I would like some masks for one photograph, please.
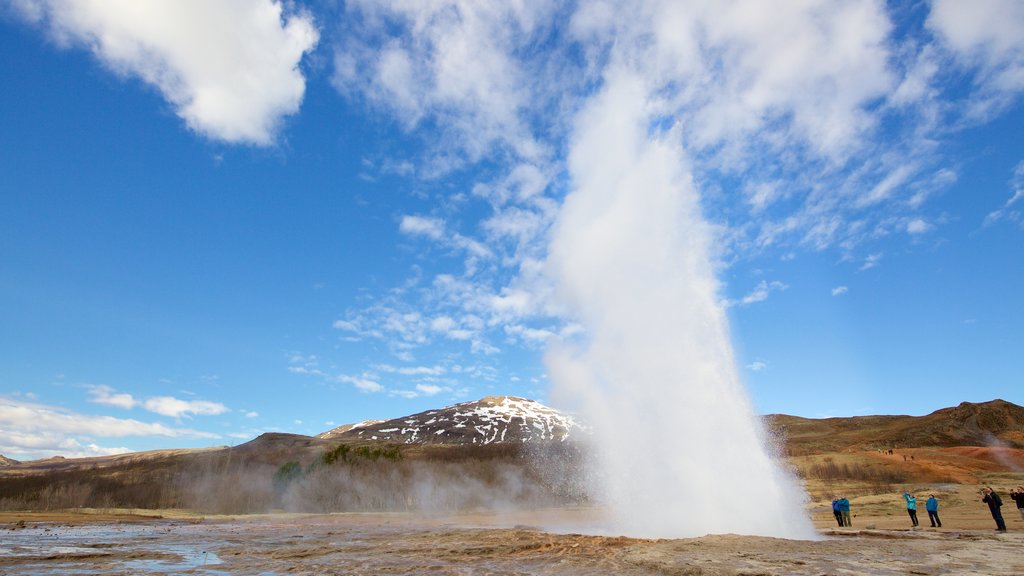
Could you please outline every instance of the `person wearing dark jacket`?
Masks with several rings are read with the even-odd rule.
[[[997,526],[997,531],[1002,532],[1006,531],[1005,523],[1000,510],[1002,503],[1001,498],[993,491],[991,487],[986,487],[982,490],[984,495],[982,502],[987,503]]]
[[[931,493],[926,503],[926,509],[931,523],[931,527],[941,527],[941,522],[938,515],[938,507],[939,503],[937,498]]]
[[[843,528],[844,523],[839,506],[839,498],[834,498],[832,502],[832,508],[834,516],[836,519],[839,526]]]
[[[1018,486],[1017,488],[1011,491],[1011,499],[1013,499],[1016,505],[1018,511],[1024,521],[1024,486]]]

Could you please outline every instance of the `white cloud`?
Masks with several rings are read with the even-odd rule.
[[[865,271],[876,267],[879,265],[883,255],[882,253],[875,253],[867,256],[864,260],[862,266],[858,269],[861,271]]]
[[[168,396],[160,396],[147,399],[142,405],[147,410],[165,416],[176,418],[188,417],[192,415],[218,415],[228,411],[227,407],[220,403],[200,400],[187,401]]]
[[[862,207],[878,203],[889,198],[896,189],[906,183],[910,178],[916,172],[916,168],[911,164],[903,164],[897,167],[876,185],[865,195],[859,198],[857,202],[858,206]]]
[[[0,397],[0,453],[11,455],[25,454],[34,457],[58,454],[69,456],[85,456],[118,453],[128,451],[123,448],[101,447],[91,439],[98,438],[138,437],[195,438],[216,439],[219,435],[186,428],[171,427],[158,423],[148,423],[135,420],[82,414],[64,408],[3,397]]]
[[[129,409],[141,407],[151,412],[165,416],[176,418],[187,417],[191,415],[218,415],[228,411],[227,407],[220,403],[200,400],[187,401],[168,396],[151,397],[143,401],[134,398],[131,394],[123,393],[116,393],[111,387],[104,385],[89,386],[90,401],[94,403]]]
[[[382,3],[370,0],[347,2],[343,42],[336,52],[334,84],[342,94],[361,94],[375,105],[390,110],[410,129],[417,127],[423,118],[437,118],[445,130],[440,139],[434,139],[433,170],[444,172],[462,164],[461,156],[474,162],[496,147],[506,147],[523,157],[535,157],[542,151],[522,113],[532,102],[533,86],[542,80],[527,72],[515,54],[530,54],[538,27],[553,20],[543,17],[554,9],[549,2],[501,3],[447,1]]]
[[[365,376],[356,377],[347,375],[342,375],[337,377],[338,382],[347,383],[352,385],[362,392],[373,393],[381,392],[385,390],[384,386],[375,380]]]
[[[400,231],[405,234],[425,236],[434,240],[441,240],[445,234],[445,225],[443,220],[436,218],[432,218],[419,216],[407,215],[402,218],[400,225]]]
[[[1015,168],[1010,184],[1011,192],[1011,196],[1000,209],[990,212],[986,217],[983,223],[986,227],[1000,220],[1006,219],[1020,223],[1024,223],[1024,218],[1019,207],[1015,207],[1019,201],[1024,200],[1024,161],[1021,161]]]
[[[980,119],[985,119],[1005,106],[1024,89],[1024,33],[1024,4],[1016,0],[976,0],[969,2],[954,0],[934,0],[927,21],[927,26],[943,39],[963,65],[977,71],[975,81],[978,92],[969,111]]]
[[[244,413],[245,418],[255,418],[259,417],[259,413],[255,411],[249,411]]]
[[[191,129],[211,138],[234,143],[271,144],[283,118],[298,111],[304,94],[305,80],[299,68],[301,58],[318,43],[318,33],[309,15],[285,13],[282,3],[271,0],[220,0],[211,3],[200,0],[82,0],[71,2],[56,0],[19,0],[23,15],[46,26],[52,36],[62,45],[86,47],[107,67],[119,75],[136,77],[157,88]]]
[[[432,320],[430,326],[433,331],[442,332],[447,332],[451,330],[455,327],[455,321],[449,316],[444,315],[436,317]]]
[[[117,393],[110,387],[105,385],[89,386],[90,401],[95,403],[119,407],[125,409],[132,409],[140,403],[130,394],[124,393]]]
[[[762,361],[755,361],[747,365],[747,368],[755,372],[759,372],[764,370],[768,368],[768,364]]]
[[[415,388],[419,392],[426,396],[433,396],[445,391],[445,388],[440,386],[428,384],[417,384]]]
[[[915,235],[923,234],[931,229],[931,225],[923,219],[919,218],[915,218],[907,222],[906,229],[908,234]]]
[[[744,306],[764,301],[769,297],[772,292],[787,290],[789,286],[782,282],[778,281],[772,281],[770,282],[762,280],[755,287],[752,291],[743,297],[738,302],[730,301],[724,303],[729,306],[739,304]]]
[[[848,293],[848,286],[838,286],[833,288],[832,288],[831,292],[832,296],[839,296]]]

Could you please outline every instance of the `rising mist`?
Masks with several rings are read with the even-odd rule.
[[[688,537],[717,532],[813,539],[815,533],[803,507],[805,496],[794,479],[776,459],[737,372],[715,269],[714,231],[702,215],[698,193],[688,174],[677,128],[657,128],[642,80],[615,67],[606,75],[604,87],[578,115],[568,164],[572,185],[553,232],[549,264],[562,306],[587,329],[582,342],[552,345],[546,357],[556,403],[577,406],[593,429],[598,471],[591,478],[593,489],[611,512],[613,532],[646,537]]]

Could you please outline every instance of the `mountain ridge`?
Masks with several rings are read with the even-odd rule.
[[[800,449],[806,452],[816,452],[923,447],[984,446],[1000,446],[1024,448],[1024,407],[999,399],[979,403],[963,402],[956,406],[939,409],[923,416],[895,415],[876,415],[815,419],[779,414],[764,415],[766,426],[780,437],[790,450]]]
[[[536,401],[514,396],[488,396],[476,401],[466,402],[388,420],[367,420],[354,424],[341,426],[317,435],[319,439],[350,441],[379,441],[403,444],[431,444],[484,445],[496,443],[563,442],[584,428],[570,415],[548,407]]]

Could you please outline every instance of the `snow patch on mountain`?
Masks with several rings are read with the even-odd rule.
[[[407,444],[471,444],[482,445],[498,443],[560,442],[585,429],[570,416],[532,400],[509,396],[492,396],[477,400],[387,421],[366,421],[333,429],[317,436],[328,439],[369,440],[384,441]]]

